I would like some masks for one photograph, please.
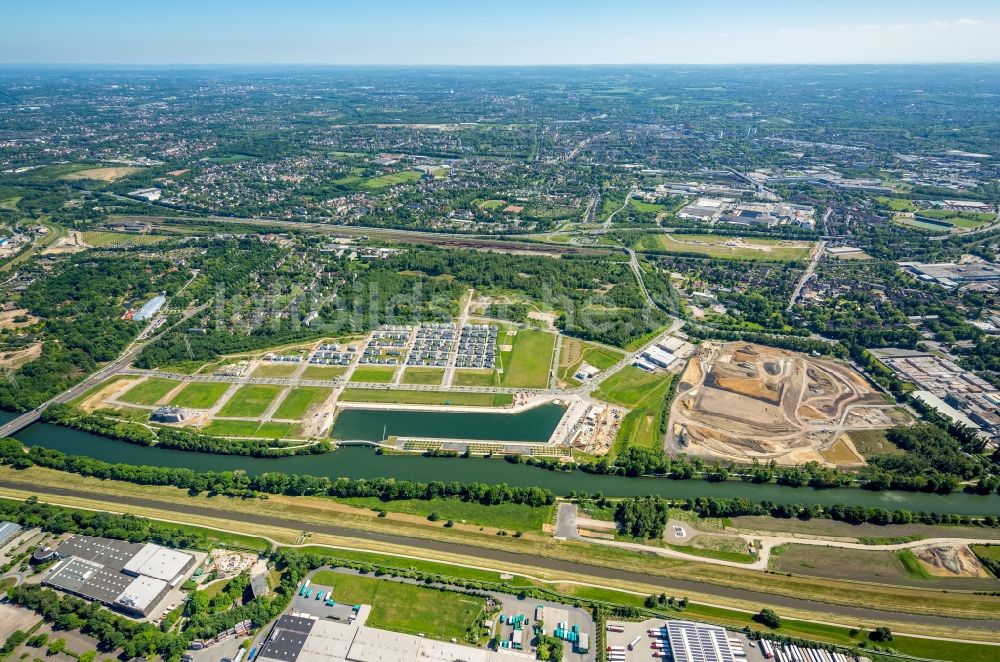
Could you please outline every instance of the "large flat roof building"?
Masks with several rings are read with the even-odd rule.
[[[277,622],[256,659],[260,662],[488,662],[512,658],[501,653],[353,624],[296,615],[283,615]]]
[[[148,301],[133,315],[132,319],[135,321],[143,321],[150,318],[155,315],[166,302],[166,297],[162,295],[157,295]]]
[[[134,616],[146,616],[157,607],[170,590],[184,580],[195,567],[197,560],[193,555],[150,543],[141,544],[96,537],[76,535],[69,538],[54,551],[60,560],[54,565],[44,583],[57,589],[88,599],[96,601]]]
[[[9,542],[22,530],[19,525],[8,521],[0,522],[0,547],[2,547]]]
[[[899,263],[899,266],[923,281],[936,283],[946,287],[954,287],[961,283],[995,281],[1000,280],[1000,265],[984,261],[961,263],[919,263],[907,262]]]
[[[726,630],[722,627],[689,621],[672,620],[666,622],[665,626],[667,631],[674,662],[735,662],[735,656],[731,650]]]

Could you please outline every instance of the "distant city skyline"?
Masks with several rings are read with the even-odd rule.
[[[709,64],[822,64],[1000,62],[1000,3],[960,0],[945,3],[922,0],[841,0],[833,4],[768,0],[751,3],[724,0],[708,3],[643,0],[613,3],[588,0],[485,0],[478,2],[452,0],[353,2],[230,0],[175,0],[167,4],[112,0],[90,3],[53,0],[33,3],[11,3],[4,8],[4,38],[0,43],[0,64],[279,64],[410,65]]]

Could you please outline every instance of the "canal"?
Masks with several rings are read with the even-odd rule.
[[[340,440],[380,441],[390,436],[507,442],[525,442],[546,443],[567,409],[562,405],[546,404],[513,414],[478,412],[452,412],[399,410],[345,409],[338,414],[332,432],[332,438]]]
[[[498,458],[427,458],[409,455],[376,455],[373,449],[365,447],[344,448],[327,454],[273,458],[261,458],[217,455],[140,446],[40,422],[15,435],[22,443],[50,448],[70,454],[87,456],[108,462],[189,468],[198,471],[243,470],[251,474],[273,471],[331,477],[364,478],[389,477],[424,482],[439,480],[543,487],[563,496],[573,491],[600,492],[608,496],[637,496],[654,494],[669,498],[692,498],[703,496],[724,498],[743,497],[756,501],[831,505],[836,503],[971,515],[1000,514],[1000,495],[982,496],[960,493],[945,495],[903,492],[872,492],[856,488],[821,489],[785,487],[773,484],[756,485],[735,481],[712,483],[701,480],[672,480],[664,478],[634,478],[549,471],[540,468],[512,464]],[[13,417],[0,411],[0,423]]]

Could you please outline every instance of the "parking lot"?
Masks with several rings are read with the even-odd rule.
[[[318,595],[329,594],[330,587],[325,587],[315,584],[310,584],[309,588],[314,592],[308,596],[295,594],[291,604],[291,611],[310,615],[323,619],[328,619],[345,623],[351,622],[351,616],[354,615],[353,605],[337,603],[331,606],[327,606],[327,598],[317,599]]]
[[[559,623],[565,623],[568,630],[577,625],[580,633],[585,633],[590,643],[589,653],[577,653],[573,644],[565,640],[563,648],[563,660],[569,662],[588,662],[595,658],[595,628],[591,615],[585,610],[552,602],[530,599],[519,601],[508,595],[496,594],[496,598],[503,604],[502,614],[508,622],[511,616],[523,616],[523,651],[531,652],[531,643],[534,638],[533,628],[537,620],[542,620],[546,635],[553,636],[553,632]],[[514,627],[508,623],[498,624],[497,633],[502,641],[510,641]]]

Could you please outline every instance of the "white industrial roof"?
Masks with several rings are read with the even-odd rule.
[[[164,590],[167,586],[165,581],[149,577],[141,576],[135,578],[115,601],[119,604],[145,613],[148,607]]]
[[[127,573],[146,576],[162,580],[166,582],[171,582],[181,574],[192,558],[190,554],[148,543],[125,564],[124,569]]]

